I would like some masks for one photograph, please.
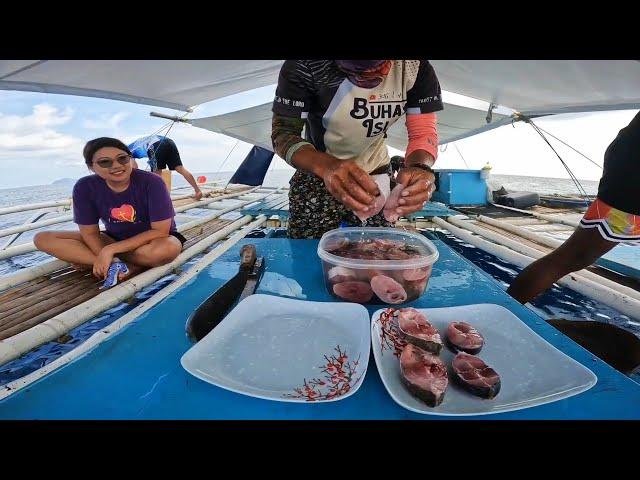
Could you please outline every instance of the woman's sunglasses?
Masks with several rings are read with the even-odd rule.
[[[102,168],[112,168],[114,161],[114,159],[107,158],[102,158],[94,162],[96,164]],[[131,156],[127,154],[118,155],[115,159],[120,165],[125,165],[130,162]]]

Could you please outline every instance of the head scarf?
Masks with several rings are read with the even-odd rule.
[[[372,88],[378,86],[383,80],[390,70],[392,64],[392,60],[335,60],[336,64],[347,76],[352,83],[360,87],[367,88]]]

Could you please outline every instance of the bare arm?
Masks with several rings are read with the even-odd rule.
[[[435,164],[435,158],[429,153],[425,150],[420,149],[412,152],[405,160],[405,166],[409,167],[413,165],[422,164],[431,167]]]
[[[176,169],[187,181],[194,189],[197,193],[200,189],[195,179],[191,173],[186,169],[182,166],[177,166]]]
[[[130,238],[105,246],[97,255],[93,270],[95,276],[99,278],[105,278],[114,256],[118,254],[133,251],[139,247],[148,243],[157,238],[167,238],[169,234],[172,218],[165,220],[151,223],[151,229],[145,232],[136,235]]]
[[[293,167],[315,175],[323,180],[327,189],[333,196],[347,207],[353,210],[366,211],[379,193],[377,185],[366,172],[359,167],[353,160],[341,160],[326,153],[317,151],[313,145],[306,141],[300,136],[304,125],[304,120],[274,114],[272,122],[272,140],[275,151]]]
[[[100,230],[98,224],[94,225],[78,225],[82,239],[96,257],[99,254],[103,247],[103,243],[100,236]]]
[[[170,218],[166,220],[151,223],[151,229],[147,231],[134,236],[125,240],[119,241],[105,247],[109,249],[113,255],[132,251],[143,245],[144,245],[157,238],[165,238],[169,236],[172,219]]]
[[[437,116],[433,113],[416,115],[408,115],[406,124],[409,136],[409,143],[405,160],[405,167],[400,170],[397,177],[397,182],[405,186],[402,192],[402,197],[399,201],[400,207],[396,210],[401,216],[421,210],[425,202],[429,200],[435,189],[435,177],[433,173],[424,169],[415,168],[416,164],[430,167],[434,166],[438,142],[436,124]]]

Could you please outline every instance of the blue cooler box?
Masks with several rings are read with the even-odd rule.
[[[436,176],[439,180],[439,186],[432,196],[431,200],[449,205],[483,205],[487,204],[487,185],[485,180],[481,176],[481,170],[449,169],[435,170]]]

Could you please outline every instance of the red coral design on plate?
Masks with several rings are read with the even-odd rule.
[[[385,349],[393,350],[393,354],[399,358],[407,342],[401,338],[396,314],[398,310],[391,308],[389,308],[380,314],[380,316],[376,321],[380,324],[380,329],[381,355]]]
[[[324,356],[326,363],[318,367],[324,375],[324,379],[316,378],[303,380],[303,386],[293,389],[295,393],[283,394],[283,396],[291,398],[306,398],[306,401],[330,400],[345,394],[349,392],[353,386],[362,378],[362,374],[355,378],[356,371],[359,364],[360,355],[356,360],[348,361],[348,354],[337,345],[335,349],[338,355]],[[327,387],[328,391],[324,392],[320,387]]]

